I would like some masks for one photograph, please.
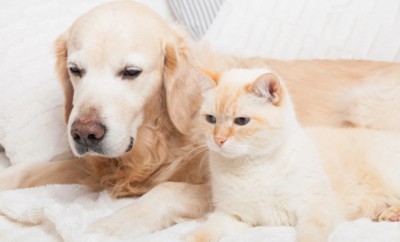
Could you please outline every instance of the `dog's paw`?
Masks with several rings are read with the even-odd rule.
[[[394,206],[390,207],[385,210],[380,214],[379,214],[377,219],[375,220],[379,222],[383,221],[394,222],[399,222],[400,220],[400,206]]]

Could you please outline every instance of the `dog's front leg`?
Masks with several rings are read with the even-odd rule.
[[[87,165],[85,161],[81,159],[72,159],[63,161],[45,162],[31,163],[14,165],[0,172],[0,191],[44,185],[51,184],[71,184],[78,183],[87,177],[86,167]]]
[[[207,212],[211,210],[211,204],[210,202],[211,194],[207,185],[193,185],[185,183],[173,182],[167,182],[157,186],[147,193],[138,199],[135,203],[121,209],[115,213],[96,221],[88,227],[88,232],[100,233],[117,236],[121,238],[130,238],[163,229],[186,219],[194,219],[203,217]]]

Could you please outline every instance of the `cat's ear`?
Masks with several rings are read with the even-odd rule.
[[[284,97],[284,89],[278,77],[274,74],[270,73],[266,73],[258,77],[254,82],[247,86],[247,91],[259,97],[264,98],[269,102],[279,107]]]
[[[198,70],[202,73],[206,75],[210,78],[211,78],[214,83],[215,86],[218,82],[220,78],[220,73],[214,72],[210,70],[207,70],[202,68],[198,68]]]
[[[216,86],[219,79],[219,74],[211,71],[200,68],[196,68],[196,75],[198,83],[200,83],[200,85],[202,93],[203,93],[215,87]]]

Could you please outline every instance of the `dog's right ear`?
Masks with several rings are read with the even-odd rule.
[[[65,122],[68,123],[68,120],[73,107],[72,101],[73,97],[73,89],[68,71],[67,62],[68,52],[67,45],[67,41],[69,34],[69,30],[58,37],[55,43],[56,70],[57,76],[61,83],[64,92],[65,112]]]
[[[215,87],[216,86],[218,82],[220,77],[220,73],[215,72],[198,67],[195,67],[197,68],[193,68],[197,71],[195,73],[197,78],[196,78],[199,84],[201,91],[203,94],[207,91]]]

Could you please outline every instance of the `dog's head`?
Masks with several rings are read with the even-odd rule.
[[[154,12],[142,5],[127,1],[105,4],[90,11],[76,20],[74,24],[56,40],[56,69],[64,90],[65,98],[65,118],[68,125],[69,142],[74,153],[79,156],[87,154],[114,157],[120,156],[132,149],[137,138],[138,130],[143,123],[145,115],[144,107],[154,96],[159,90],[163,90],[167,105],[167,111],[169,118],[177,131],[184,134],[190,131],[192,115],[195,111],[191,105],[197,96],[192,94],[196,91],[196,86],[191,77],[193,70],[190,65],[184,36],[176,29],[169,25]]]

